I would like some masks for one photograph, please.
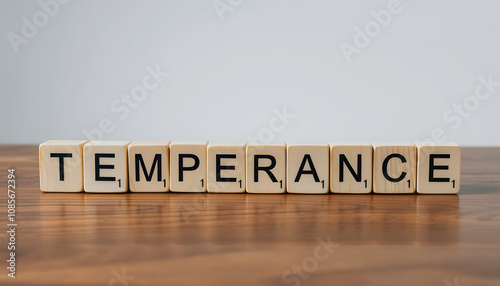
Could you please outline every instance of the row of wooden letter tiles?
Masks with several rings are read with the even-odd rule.
[[[40,144],[39,151],[40,185],[43,192],[76,192],[109,193],[138,192],[169,192],[260,193],[296,193],[305,194],[342,193],[380,193],[399,194],[403,193],[452,194],[458,193],[460,186],[461,149],[456,143],[341,143],[263,144],[145,141],[126,142],[122,141],[98,141],[52,140]]]

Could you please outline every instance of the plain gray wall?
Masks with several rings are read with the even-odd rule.
[[[50,139],[86,139],[85,132],[104,126],[103,140],[134,140],[297,141],[411,141],[429,139],[454,141],[462,145],[500,145],[500,16],[500,1],[284,1],[255,0],[143,1],[109,1],[73,0],[66,4],[52,1],[0,0],[0,109],[1,143],[38,143]],[[169,75],[160,77],[158,82],[147,76],[156,68]],[[132,93],[137,100],[129,105],[121,101]],[[355,51],[349,58],[345,56],[342,47]],[[279,115],[285,109],[290,118]],[[91,137],[98,138],[94,130]]]

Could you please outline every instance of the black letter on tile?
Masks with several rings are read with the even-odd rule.
[[[299,182],[300,179],[302,174],[312,174],[314,178],[315,182],[320,182],[319,178],[316,171],[310,155],[311,154],[305,154],[300,166],[299,170],[295,179],[294,182]],[[307,161],[311,169],[312,170],[304,170],[304,169],[306,162]]]
[[[221,166],[221,159],[236,159],[236,154],[216,154],[216,181],[219,182],[235,182],[238,180],[235,178],[221,178],[221,170],[235,170],[235,166]]]
[[[179,154],[179,181],[182,182],[183,180],[183,172],[186,171],[192,171],[196,170],[199,166],[200,162],[198,156],[197,156],[193,154]],[[183,163],[184,158],[192,158],[194,161],[194,165],[190,167],[184,167],[184,161]]]
[[[258,182],[258,171],[264,171],[268,174],[272,181],[273,182],[277,182],[277,180],[273,173],[270,170],[274,168],[276,165],[276,160],[274,156],[270,155],[254,155],[254,182]],[[268,159],[272,162],[271,163],[268,167],[260,167],[258,163],[259,159]]]
[[[357,173],[356,173],[344,154],[340,154],[339,157],[339,181],[342,182],[344,181],[344,170],[343,166],[345,163],[345,165],[353,176],[355,178],[356,182],[361,182],[361,177],[362,179],[361,172],[362,157],[360,153],[357,156]]]
[[[155,154],[150,172],[148,173],[143,159],[142,154],[135,154],[135,181],[140,181],[139,162],[140,164],[146,179],[146,181],[150,182],[152,178],[155,167],[158,165],[157,170],[157,179],[158,181],[162,181],[162,177],[161,158],[161,154]]]
[[[115,158],[115,154],[113,153],[96,153],[95,156],[95,180],[98,181],[116,181],[116,177],[101,177],[100,173],[100,169],[114,169],[114,165],[101,165],[100,162],[100,158]]]
[[[386,157],[383,163],[382,169],[384,177],[389,181],[392,182],[398,182],[402,181],[405,177],[407,173],[406,172],[402,172],[402,173],[398,178],[394,178],[390,177],[387,171],[387,166],[389,162],[392,158],[398,158],[403,162],[401,163],[406,163],[407,161],[403,155],[394,153]]]
[[[429,182],[450,182],[450,178],[435,178],[434,175],[434,170],[448,170],[450,166],[444,165],[434,165],[434,159],[437,158],[449,159],[450,158],[450,154],[430,154],[429,161]]]
[[[59,179],[60,181],[64,181],[64,158],[72,158],[72,154],[70,153],[51,153],[50,156],[52,158],[59,158]]]

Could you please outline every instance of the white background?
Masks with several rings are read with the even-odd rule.
[[[102,135],[104,140],[186,140],[247,141],[249,136],[261,135],[260,141],[410,141],[431,138],[437,127],[450,140],[462,145],[500,146],[500,87],[496,87],[488,99],[476,100],[477,106],[471,106],[480,76],[500,82],[500,1],[399,1],[399,11],[379,32],[348,62],[339,45],[343,42],[354,46],[355,28],[365,29],[374,19],[371,11],[387,10],[389,1],[319,1],[219,0],[232,10],[218,13],[212,0],[186,1],[103,1],[74,0],[60,8],[37,33],[16,49],[9,38],[12,33],[23,37],[23,16],[33,23],[33,16],[43,10],[37,1],[0,0],[0,143],[40,143],[49,139],[86,139],[83,131],[97,128],[102,120],[112,121],[113,130]],[[148,66],[170,74],[123,119],[110,107],[113,101],[141,85]],[[442,116],[456,104],[463,104],[465,99],[471,110],[458,121],[446,122]],[[274,111],[285,109],[295,117],[282,127]],[[271,131],[270,121],[280,126]]]

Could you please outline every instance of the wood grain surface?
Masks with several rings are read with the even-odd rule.
[[[0,212],[3,230],[0,234],[0,285],[282,285],[500,285],[500,148],[464,148],[462,158],[462,185],[459,195],[358,195],[228,194],[145,193],[106,194],[70,193],[42,193],[39,186],[37,146],[0,146]],[[17,202],[17,279],[7,277],[7,168],[16,168]]]

